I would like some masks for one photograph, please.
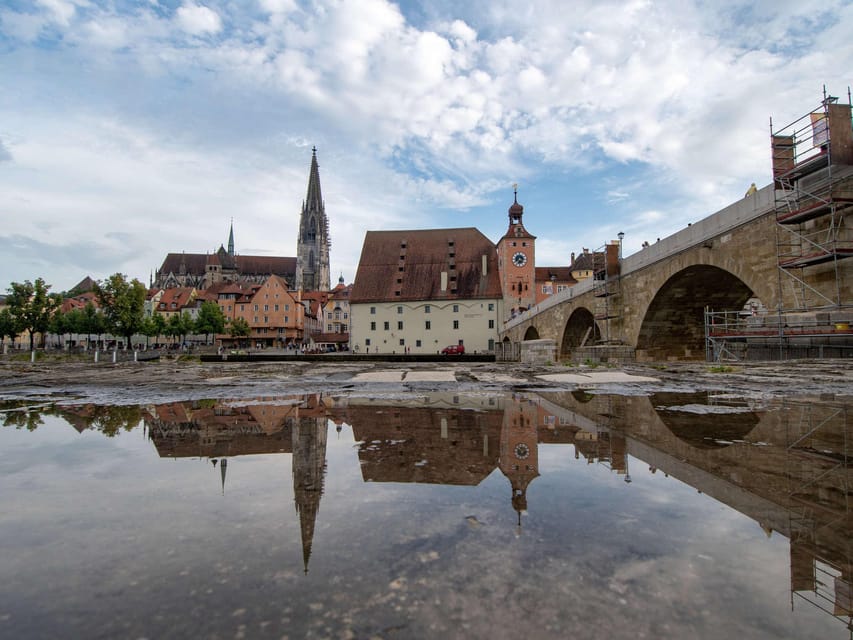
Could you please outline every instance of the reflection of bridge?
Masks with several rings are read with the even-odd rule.
[[[853,135],[850,106],[825,102],[821,109],[807,115],[807,124],[787,135],[773,134],[774,183],[714,214],[623,259],[611,261],[593,277],[555,295],[505,324],[500,337],[506,342],[518,343],[535,339],[549,339],[555,344],[554,358],[610,357],[624,359],[702,359],[710,345],[713,356],[746,350],[742,345],[751,344],[753,357],[768,357],[774,349],[784,347],[788,355],[836,355],[853,343],[853,259],[853,231],[847,223],[853,201]],[[733,313],[723,333],[712,319],[706,322],[706,310]],[[832,132],[831,140],[812,135],[812,124],[817,121]],[[739,312],[753,298],[760,312],[747,320]]]
[[[842,403],[787,403],[781,406],[759,408],[702,394],[661,393],[648,397],[587,395],[578,392],[545,394],[542,403],[560,419],[580,420],[625,438],[627,454],[644,461],[652,472],[664,472],[752,518],[769,534],[774,530],[789,539],[791,558],[791,591],[853,625],[853,463],[853,426],[850,422],[852,407]]]

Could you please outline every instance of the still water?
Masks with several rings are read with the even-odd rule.
[[[578,391],[534,394],[432,394],[380,397],[311,396],[252,398],[119,407],[50,402],[0,406],[0,637],[9,638],[679,638],[850,638],[851,590],[851,407],[837,400],[767,404],[704,394],[662,393],[650,396],[609,396]]]

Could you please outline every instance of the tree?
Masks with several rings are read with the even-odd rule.
[[[183,343],[185,335],[191,331],[192,331],[194,323],[192,318],[189,313],[184,312],[182,313],[173,315],[169,318],[166,331],[169,336],[180,338]]]
[[[151,319],[154,330],[153,336],[157,337],[161,336],[166,335],[167,331],[167,324],[166,320],[164,316],[156,312],[152,315]]]
[[[114,334],[126,338],[126,347],[130,349],[132,336],[139,332],[144,318],[144,308],[146,293],[146,287],[137,279],[128,281],[125,275],[116,273],[103,282],[98,282],[95,287],[95,292],[103,312],[108,330]]]
[[[5,338],[9,337],[13,342],[19,331],[17,323],[8,308],[0,309],[0,348],[4,344]]]
[[[205,334],[205,344],[209,344],[209,337],[211,333],[215,334],[224,332],[226,321],[225,316],[218,304],[209,300],[203,302],[199,310],[198,316],[195,322],[195,332]]]
[[[101,335],[106,329],[104,317],[95,307],[90,301],[83,309],[80,332],[87,334],[87,349],[88,347],[89,338],[92,334],[96,335],[96,340],[99,340]]]
[[[10,312],[20,331],[29,331],[30,339],[30,350],[33,350],[35,334],[40,333],[43,341],[52,316],[61,303],[58,297],[49,293],[50,286],[41,278],[37,278],[33,284],[28,279],[23,283],[11,283],[6,300]]]
[[[74,308],[65,313],[58,311],[54,314],[49,325],[49,332],[59,337],[60,343],[64,343],[64,336],[67,334],[81,334],[85,333],[85,328],[86,318],[83,311],[78,308]]]
[[[232,338],[244,338],[249,337],[251,333],[251,329],[247,321],[243,317],[238,317],[231,320],[229,327],[229,333]]]

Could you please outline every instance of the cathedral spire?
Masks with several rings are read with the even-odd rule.
[[[327,218],[321,192],[316,147],[313,146],[307,193],[301,212],[297,245],[297,259],[294,289],[308,291],[327,291],[331,290],[330,279],[329,252],[330,243]]]
[[[316,153],[317,151],[316,147],[312,147],[312,156],[307,193],[306,197],[305,206],[308,210],[319,211],[323,209],[323,203],[320,185],[319,170]]]
[[[233,257],[235,254],[234,244],[233,221],[233,216],[231,221],[229,237],[228,244],[228,255]]]

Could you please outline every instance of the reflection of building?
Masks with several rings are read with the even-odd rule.
[[[526,493],[528,485],[538,476],[538,411],[535,403],[524,396],[513,396],[512,400],[507,406],[508,410],[504,412],[501,432],[500,465],[501,470],[510,481],[512,489],[512,504],[518,515],[518,524],[521,525],[521,513],[527,510],[527,500]]]
[[[302,410],[299,417],[292,419],[293,428],[292,435],[293,449],[292,466],[294,497],[296,510],[299,516],[302,542],[304,570],[307,574],[313,541],[315,525],[320,502],[323,492],[326,467],[326,458],[327,421],[325,409],[322,405],[315,404]]]
[[[250,405],[231,405],[210,401],[175,403],[150,407],[145,417],[150,437],[161,457],[209,458],[217,466],[224,493],[228,459],[243,455],[293,452],[292,467],[295,507],[300,520],[304,565],[306,573],[312,546],[315,523],[324,486],[326,435],[325,407],[320,403],[318,395],[286,400],[275,399]]]

